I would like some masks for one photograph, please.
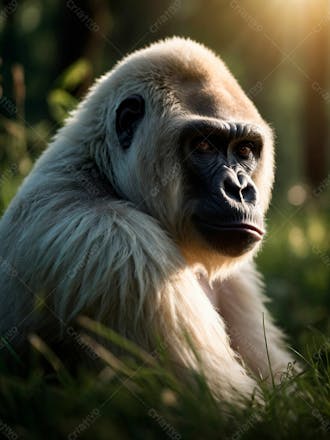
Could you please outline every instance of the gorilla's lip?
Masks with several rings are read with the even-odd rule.
[[[226,229],[233,230],[240,230],[248,232],[257,234],[261,239],[265,232],[266,231],[264,231],[258,227],[252,224],[246,223],[233,223],[231,224],[219,225],[218,228],[226,230]]]
[[[237,222],[221,224],[222,223],[216,224],[203,221],[201,222],[208,228],[219,231],[220,230],[224,231],[239,232],[244,232],[252,236],[257,240],[261,240],[263,236],[266,232],[259,227],[253,224],[242,222],[239,223]]]

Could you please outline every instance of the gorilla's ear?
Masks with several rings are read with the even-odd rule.
[[[122,101],[116,111],[116,130],[118,138],[122,148],[126,149],[130,146],[135,131],[139,123],[142,119],[144,115],[145,111],[145,103],[142,95],[135,94],[131,95]]]

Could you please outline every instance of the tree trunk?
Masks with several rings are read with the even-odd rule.
[[[330,94],[328,80],[328,72],[329,38],[329,10],[326,0],[319,2],[311,2],[308,10],[306,10],[306,34],[311,33],[307,40],[307,55],[306,72],[309,79],[306,83],[305,110],[305,152],[304,163],[306,176],[309,183],[314,187],[318,186],[327,174],[327,145],[329,141],[328,137],[327,108],[330,104]]]

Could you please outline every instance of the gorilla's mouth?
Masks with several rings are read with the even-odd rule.
[[[251,223],[245,222],[210,223],[200,219],[196,220],[196,226],[200,233],[209,244],[215,249],[225,255],[236,257],[241,255],[252,249],[263,237],[265,232],[262,228]]]
[[[256,226],[252,224],[246,223],[231,223],[229,224],[223,224],[215,225],[209,224],[207,225],[211,228],[227,231],[240,231],[245,232],[254,236],[256,240],[260,241],[265,233],[265,231]]]

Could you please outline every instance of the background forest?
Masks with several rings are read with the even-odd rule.
[[[315,435],[326,436],[330,431],[329,363],[330,305],[330,16],[330,2],[326,0],[172,0],[124,0],[66,0],[9,0],[0,2],[0,215],[7,206],[20,184],[63,121],[98,76],[110,69],[125,54],[158,39],[174,35],[187,36],[202,42],[220,55],[276,133],[276,178],[274,195],[268,217],[268,234],[258,258],[258,265],[264,275],[271,308],[276,319],[288,333],[292,347],[308,360],[310,371],[297,386],[302,394],[295,393],[292,401],[277,390],[280,396],[266,395],[267,411],[259,409],[261,418],[253,412],[235,417],[232,423],[220,420],[214,404],[202,386],[200,396],[191,395],[171,378],[159,379],[160,371],[144,369],[123,385],[125,374],[107,379],[107,390],[85,372],[73,378],[50,352],[36,347],[54,368],[52,374],[38,365],[24,380],[3,368],[0,380],[0,434],[7,438],[142,438],[168,437],[173,438],[254,438],[257,434],[269,438],[310,438]],[[111,406],[99,404],[115,392],[116,400],[111,397]],[[85,426],[77,431],[80,422]],[[205,404],[201,409],[201,395]],[[279,431],[278,422],[284,425]]]

